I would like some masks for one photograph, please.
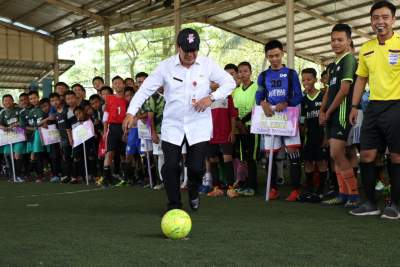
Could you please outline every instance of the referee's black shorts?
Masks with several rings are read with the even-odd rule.
[[[400,100],[392,100],[388,101],[370,101],[364,113],[364,118],[361,129],[360,142],[361,150],[366,150],[377,149],[380,151],[385,150],[387,145],[390,152],[396,153],[400,153]]]

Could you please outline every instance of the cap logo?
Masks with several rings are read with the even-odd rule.
[[[188,38],[187,39],[190,44],[194,42],[195,41],[195,37],[194,34],[190,33],[189,35],[188,33]]]

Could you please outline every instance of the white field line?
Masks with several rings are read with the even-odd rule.
[[[54,193],[35,194],[29,195],[24,195],[16,196],[16,198],[22,198],[39,197],[55,196],[60,195],[67,195],[83,193],[104,190],[103,188],[97,188],[93,189],[86,189],[74,191],[70,191]],[[4,197],[2,198],[0,196],[0,199],[5,199]]]

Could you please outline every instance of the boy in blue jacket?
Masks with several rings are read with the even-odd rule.
[[[271,64],[270,68],[262,72],[258,78],[258,90],[256,94],[256,104],[261,105],[266,116],[272,116],[274,111],[279,112],[283,111],[288,107],[297,107],[301,102],[303,97],[300,83],[297,72],[284,66],[282,62],[284,53],[282,43],[277,40],[272,40],[265,45],[265,53],[266,57]],[[274,137],[267,135],[264,137],[267,157],[269,156],[269,150],[273,149],[275,156],[284,144],[290,161],[290,174],[292,181],[293,189],[286,201],[296,201],[299,195],[299,191],[301,182],[301,161],[299,149],[301,146],[300,136],[298,132],[297,135],[292,137]],[[269,200],[277,199],[279,195],[276,184],[276,165],[274,160],[272,165],[271,188],[269,194]],[[272,148],[273,137],[275,138],[274,143]]]

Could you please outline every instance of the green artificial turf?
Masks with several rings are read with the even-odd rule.
[[[391,222],[374,217],[360,218],[349,216],[343,207],[322,207],[317,204],[288,203],[283,200],[265,203],[262,197],[230,199],[224,198],[213,199],[203,197],[200,210],[195,213],[191,213],[193,228],[188,240],[174,241],[163,238],[160,228],[161,213],[165,206],[165,193],[137,187],[127,187],[67,194],[57,194],[64,192],[70,192],[95,188],[82,185],[38,184],[31,183],[17,184],[0,181],[0,266],[202,266],[369,266],[400,266],[398,258],[400,246],[400,221]],[[184,193],[184,206],[188,209],[186,193]]]

